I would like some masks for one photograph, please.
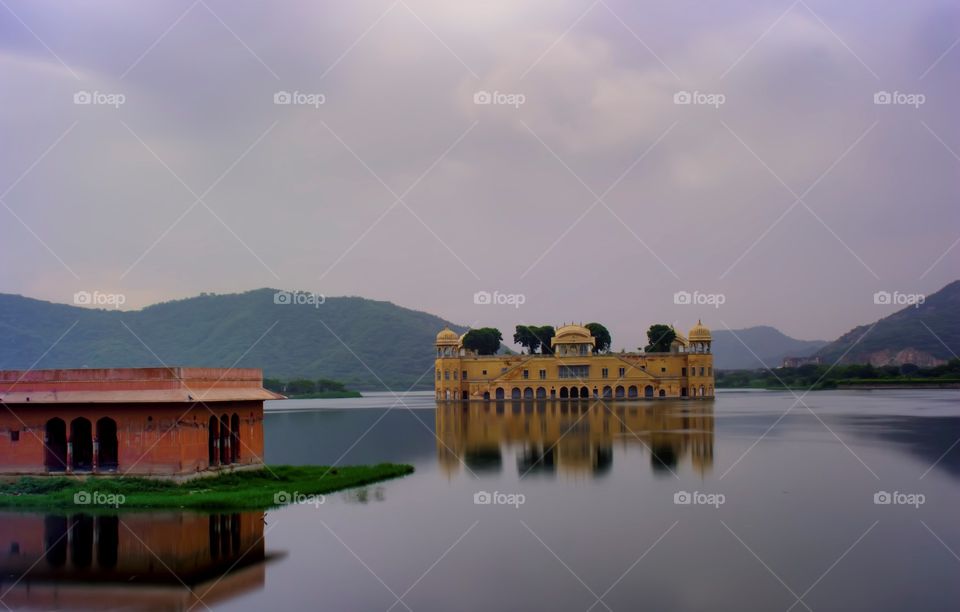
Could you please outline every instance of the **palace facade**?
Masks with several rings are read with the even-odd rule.
[[[479,355],[463,347],[463,338],[447,327],[436,336],[435,392],[437,400],[466,400],[545,399],[568,400],[599,398],[617,399],[710,398],[714,397],[714,378],[710,331],[698,321],[685,337],[679,331],[668,352],[656,353],[594,353],[596,342],[587,327],[571,324],[560,327],[551,341],[552,354]]]

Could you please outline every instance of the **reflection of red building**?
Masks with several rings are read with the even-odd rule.
[[[0,415],[0,473],[17,474],[80,473],[148,475],[182,477],[262,464],[263,446],[263,401],[282,397],[262,388],[262,372],[256,369],[177,368],[127,368],[18,371],[0,371],[0,401],[6,409]]]
[[[172,610],[202,609],[264,586],[265,562],[276,556],[265,552],[263,513],[240,513],[220,515],[165,513],[130,513],[118,515],[52,515],[0,513],[0,591],[2,603],[12,608],[66,609],[89,608]]]

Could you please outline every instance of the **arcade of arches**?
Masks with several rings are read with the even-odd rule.
[[[10,409],[0,415],[0,474],[42,474],[87,473],[187,478],[215,471],[263,465],[263,400],[281,397],[262,388],[260,370],[235,370],[171,368],[148,368],[128,370],[56,370],[0,373],[0,397]],[[206,385],[204,400],[194,399]],[[8,378],[12,382],[5,390],[4,385]]]

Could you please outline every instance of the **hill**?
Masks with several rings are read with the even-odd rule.
[[[420,378],[419,388],[432,388],[433,346],[437,331],[447,325],[460,333],[466,329],[433,315],[404,308],[387,302],[354,297],[330,297],[322,305],[274,303],[274,289],[261,289],[239,294],[215,295],[211,294],[153,305],[136,311],[101,310],[54,303],[0,293],[0,369],[75,367],[129,367],[167,365],[262,367],[266,377],[285,379],[300,378],[327,378],[342,381],[352,388],[384,390],[377,377],[395,390],[405,390]]]
[[[922,304],[907,307],[879,320],[873,325],[860,325],[816,352],[826,363],[833,363],[842,357],[841,363],[869,363],[875,366],[913,364],[923,367],[928,367],[942,364],[953,358],[960,345],[960,281],[954,281],[935,293],[926,297]]]
[[[775,368],[780,366],[784,357],[805,357],[811,355],[825,345],[828,341],[814,340],[800,340],[787,336],[775,328],[768,326],[757,326],[743,329],[729,331],[712,329],[712,350],[714,357],[714,366],[718,369],[752,369],[768,367]]]

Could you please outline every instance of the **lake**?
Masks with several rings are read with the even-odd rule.
[[[720,392],[716,400],[612,403],[506,402],[436,405],[430,393],[409,393],[400,404],[391,394],[372,394],[360,399],[271,402],[265,425],[267,464],[352,464],[388,461],[414,464],[415,475],[262,513],[209,515],[169,512],[62,516],[4,512],[0,520],[0,602],[11,608],[131,607],[179,609],[282,610],[614,610],[956,610],[960,601],[960,391],[896,391],[820,391],[798,399],[789,392]]]

